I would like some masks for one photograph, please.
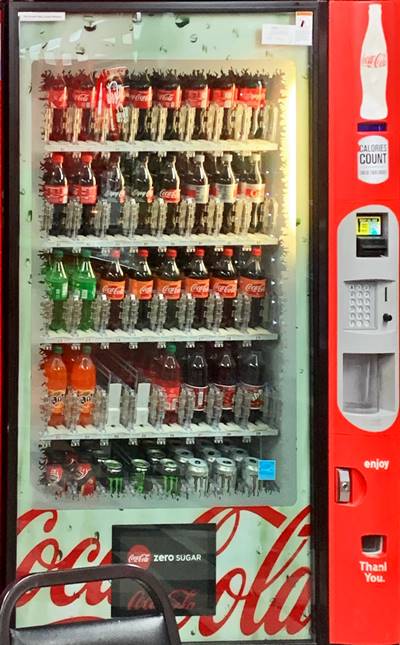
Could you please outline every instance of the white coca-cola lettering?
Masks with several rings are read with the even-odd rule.
[[[374,55],[364,56],[362,59],[362,65],[371,68],[376,68],[385,67],[387,63],[387,57],[385,53],[379,53]]]
[[[144,109],[150,109],[152,102],[152,90],[153,89],[149,88],[145,90],[135,90],[130,92],[130,97],[133,107]]]
[[[160,196],[165,202],[170,203],[178,203],[180,199],[180,189],[161,189],[160,193],[159,194]]]
[[[167,299],[180,294],[181,289],[181,285],[170,285],[164,284],[161,289],[161,293],[166,296]]]
[[[102,293],[106,295],[111,300],[116,300],[123,299],[125,292],[125,283],[114,283],[108,282],[110,283],[101,283],[101,289]]]

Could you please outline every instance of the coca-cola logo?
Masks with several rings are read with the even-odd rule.
[[[195,297],[207,297],[209,292],[209,287],[208,283],[194,282],[191,287],[190,293]]]
[[[159,194],[162,199],[167,202],[171,202],[174,203],[179,202],[180,196],[180,190],[178,189],[162,189]]]
[[[218,293],[223,297],[235,297],[237,292],[237,280],[233,280],[228,282],[215,282],[213,286],[214,292]]]
[[[125,291],[125,286],[124,284],[120,285],[119,284],[113,285],[112,283],[110,284],[104,284],[102,287],[102,293],[106,295],[109,299],[114,300],[119,299],[123,299]]]
[[[138,566],[143,569],[148,569],[152,563],[153,559],[152,555],[149,549],[144,545],[135,545],[128,551],[127,558],[127,562],[134,565]]]
[[[386,53],[382,52],[383,53],[379,53],[372,55],[367,55],[362,57],[362,66],[370,68],[381,68],[387,66],[387,58]]]
[[[181,289],[181,287],[180,283],[176,284],[167,284],[161,285],[160,290],[161,293],[168,299],[168,298],[179,297]]]
[[[47,480],[51,483],[55,483],[60,482],[63,476],[63,469],[61,465],[55,466],[57,465],[52,465],[47,468]]]
[[[184,610],[193,611],[196,607],[196,601],[197,591],[188,589],[175,589],[168,594],[169,599],[174,610]],[[132,611],[154,611],[154,603],[145,591],[139,590],[132,596],[128,602],[128,609]]]
[[[240,290],[247,295],[252,297],[256,297],[260,298],[265,296],[266,286],[266,280],[253,280],[242,278],[240,281]]]
[[[147,299],[151,298],[153,289],[153,285],[154,284],[150,283],[146,285],[144,285],[139,287],[139,299]]]
[[[152,101],[152,94],[151,87],[147,90],[140,91],[140,90],[131,91],[130,96],[131,101],[134,107],[150,108]]]

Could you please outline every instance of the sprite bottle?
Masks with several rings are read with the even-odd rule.
[[[90,250],[84,249],[81,253],[81,260],[78,265],[72,276],[72,285],[73,293],[79,295],[82,301],[82,311],[81,320],[79,328],[84,331],[91,329],[93,325],[92,320],[92,303],[96,296],[96,279],[90,260]]]
[[[47,288],[48,297],[53,301],[53,306],[52,319],[50,325],[50,329],[56,331],[65,328],[63,306],[63,302],[68,298],[68,281],[63,263],[63,251],[58,249],[54,251],[52,260],[47,268],[45,272],[45,280]]]

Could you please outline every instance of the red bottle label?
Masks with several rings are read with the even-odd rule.
[[[209,196],[210,188],[209,184],[204,185],[186,184],[184,187],[184,192],[185,196],[194,199],[195,202],[201,204],[206,204],[209,200]]]
[[[260,107],[261,103],[262,92],[262,88],[258,87],[238,87],[238,101],[245,104],[251,108],[256,109]]]
[[[266,279],[253,279],[242,276],[239,279],[239,289],[240,293],[248,295],[249,297],[258,298],[264,298],[266,294]]]
[[[211,289],[214,293],[218,293],[223,298],[233,299],[237,296],[238,280],[236,279],[228,279],[213,277],[211,280]]]
[[[215,103],[220,107],[228,108],[232,108],[234,106],[235,98],[235,86],[228,88],[211,88],[211,101]]]
[[[203,88],[198,88],[194,89],[190,88],[185,88],[183,91],[183,101],[191,107],[200,108],[207,108],[208,104],[208,95],[209,97],[208,86]]]
[[[47,201],[52,204],[66,204],[68,200],[68,185],[55,185],[57,186],[49,185],[44,185],[44,196]]]
[[[115,301],[116,300],[122,300],[125,295],[125,280],[121,281],[115,282],[104,279],[100,280],[100,287],[101,293],[105,294],[109,300]]]
[[[180,86],[174,89],[157,89],[157,101],[160,106],[167,108],[171,108],[176,109],[180,108],[181,104],[181,100],[182,94]]]
[[[244,197],[246,196],[247,182],[245,181],[239,181],[238,185],[237,196]]]
[[[48,100],[50,107],[57,109],[65,109],[67,106],[67,88],[65,87],[61,89],[50,88],[48,95]]]
[[[208,298],[209,294],[210,282],[209,278],[205,278],[199,279],[187,277],[184,280],[184,289],[187,294],[191,294],[193,298],[199,298],[203,299]]]
[[[225,385],[215,384],[218,389],[222,392],[222,410],[232,410],[233,408],[236,391],[236,385]]]
[[[153,290],[153,280],[140,281],[135,279],[129,279],[129,293],[135,295],[138,300],[149,300],[152,298]]]
[[[148,87],[150,88],[142,89],[132,88],[130,91],[130,101],[132,106],[136,108],[143,109],[148,109],[152,107],[153,93],[152,87]]]
[[[254,203],[260,203],[264,200],[265,186],[264,184],[254,184],[246,183],[246,189],[245,193],[246,197],[250,199]]]
[[[52,484],[56,484],[62,482],[64,475],[64,471],[62,465],[58,464],[52,464],[46,467],[46,479],[48,483]]]
[[[178,188],[174,189],[161,189],[159,196],[167,203],[179,203],[180,199],[180,190],[181,189]]]
[[[78,398],[80,405],[80,413],[85,415],[89,415],[93,413],[94,405],[94,389],[76,389],[75,392]]]
[[[166,396],[166,411],[176,411],[178,407],[178,404],[180,392],[180,386],[173,386],[167,387],[163,386]]]
[[[72,97],[75,107],[82,109],[93,109],[95,106],[95,87],[89,89],[74,89],[72,93]]]
[[[264,402],[264,387],[259,385],[253,385],[242,383],[243,387],[249,392],[251,393],[251,397],[250,408],[253,410],[261,410],[263,406]]]
[[[159,294],[163,294],[167,300],[179,300],[181,293],[182,280],[175,280],[171,281],[160,278],[156,278],[155,286],[156,290]]]
[[[78,197],[81,204],[86,205],[92,205],[96,203],[97,197],[97,185],[93,185],[91,186],[79,186],[78,191],[77,197]]]
[[[232,203],[236,200],[237,194],[237,186],[236,182],[232,184],[228,184],[214,183],[212,184],[210,192],[214,197],[218,197],[222,202],[227,203]]]
[[[193,392],[194,396],[194,411],[201,411],[205,410],[207,399],[208,390],[208,386],[201,387],[189,385],[190,384],[185,384],[185,387]]]

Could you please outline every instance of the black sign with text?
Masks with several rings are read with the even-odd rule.
[[[161,580],[168,594],[176,615],[211,615],[215,614],[216,558],[216,525],[169,524],[165,525],[134,526],[130,525],[113,526],[112,539],[112,562],[117,563],[131,563],[151,572]],[[155,607],[146,591],[140,585],[129,580],[118,580],[112,582],[112,617],[130,616],[134,613],[147,613]]]

